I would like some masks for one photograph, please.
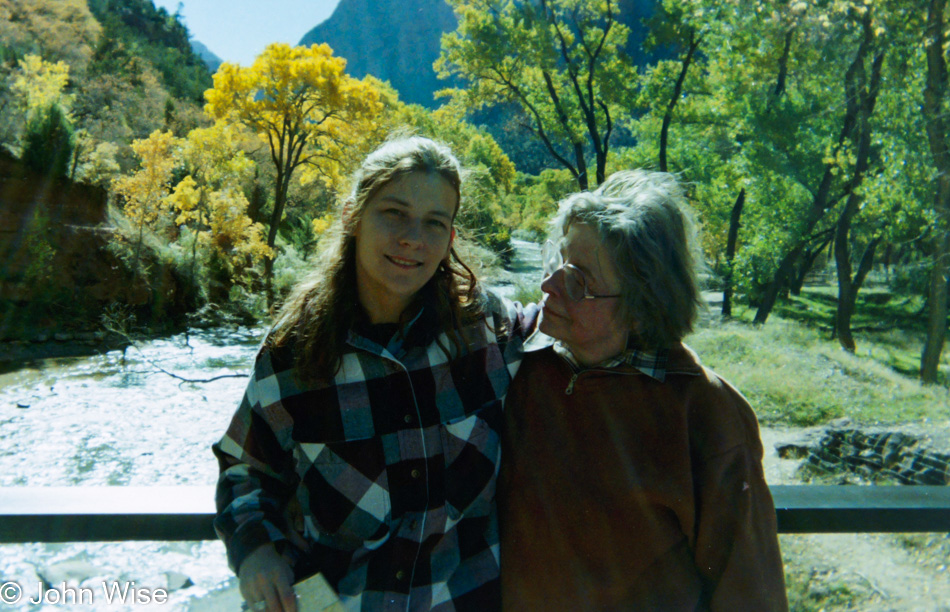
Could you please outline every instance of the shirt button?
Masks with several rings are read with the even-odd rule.
[[[415,479],[419,478],[421,474],[419,470],[414,468],[411,472],[411,477]]]
[[[402,581],[405,577],[405,572],[402,570],[400,570],[396,572],[396,579],[400,581]]]
[[[404,417],[404,422],[408,424],[412,422],[414,420],[413,419],[412,415],[408,414],[407,413]]]

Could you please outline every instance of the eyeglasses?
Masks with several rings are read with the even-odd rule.
[[[621,293],[608,295],[590,293],[584,273],[574,265],[564,262],[560,249],[556,244],[549,240],[542,246],[542,264],[545,277],[551,276],[559,270],[563,270],[563,284],[566,296],[572,301],[576,302],[584,300],[621,297]]]

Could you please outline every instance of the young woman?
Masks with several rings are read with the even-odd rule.
[[[336,590],[346,608],[356,610],[490,610],[499,607],[498,531],[494,497],[500,446],[501,403],[518,362],[529,319],[518,307],[479,293],[474,276],[453,249],[461,180],[458,162],[446,147],[428,139],[415,137],[388,142],[365,159],[343,208],[341,231],[320,268],[296,287],[257,357],[247,391],[225,436],[213,449],[221,465],[215,526],[228,551],[229,563],[239,576],[241,592],[252,610],[295,611],[293,581],[320,572]]]

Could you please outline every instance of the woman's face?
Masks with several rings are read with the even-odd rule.
[[[546,295],[538,328],[544,333],[565,343],[582,365],[592,365],[618,354],[624,350],[628,332],[620,314],[620,298],[583,299],[574,301],[566,295],[564,284],[564,269],[560,268],[542,282],[541,288]],[[583,223],[573,222],[561,243],[561,253],[565,263],[571,264],[582,272],[590,294],[603,295],[620,294],[621,283],[615,265],[603,245],[595,229]]]
[[[437,173],[413,172],[395,179],[384,186],[368,201],[355,231],[357,288],[360,301],[373,323],[395,323],[413,297],[433,276],[440,262],[448,257],[454,234],[453,221],[458,202],[456,194],[450,183]]]

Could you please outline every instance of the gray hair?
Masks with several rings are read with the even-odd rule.
[[[687,204],[683,190],[675,177],[667,173],[642,170],[627,170],[615,173],[594,191],[573,194],[560,202],[558,213],[552,222],[553,236],[558,239],[566,235],[572,222],[585,223],[597,232],[618,273],[621,282],[622,316],[634,331],[643,348],[650,349],[672,346],[692,331],[700,307],[704,307],[696,272],[702,261],[698,251],[692,212]]]

